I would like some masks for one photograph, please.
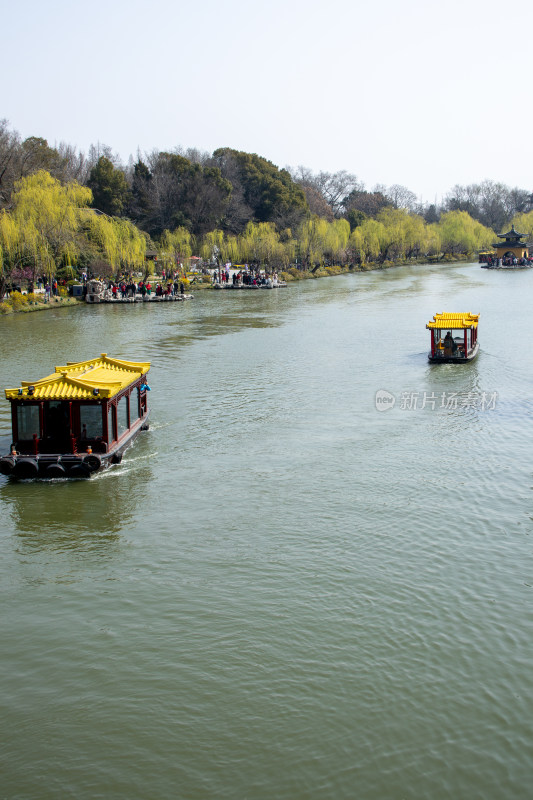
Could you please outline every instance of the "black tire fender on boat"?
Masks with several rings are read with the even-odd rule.
[[[83,459],[83,464],[87,466],[88,469],[92,472],[97,471],[101,466],[101,457],[94,453],[86,455]]]
[[[61,477],[66,477],[66,471],[64,466],[58,462],[56,463],[52,463],[47,466],[45,471],[47,477],[55,478],[56,477],[60,478]]]
[[[11,474],[13,470],[15,460],[13,456],[7,456],[0,458],[0,473],[7,476]]]
[[[80,459],[75,462],[68,465],[68,473],[69,477],[86,477],[90,474],[90,470],[88,466]]]
[[[145,423],[141,425],[140,429],[141,431],[145,431],[149,430],[149,423]]]
[[[12,474],[17,477],[23,479],[28,479],[37,477],[39,469],[36,459],[32,458],[19,458],[14,465]]]

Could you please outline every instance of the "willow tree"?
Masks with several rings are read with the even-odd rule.
[[[362,224],[352,231],[349,242],[349,247],[352,252],[352,257],[363,265],[369,261],[376,261],[380,256],[382,252],[382,248],[386,240],[386,231],[383,223],[375,219],[367,219]]]
[[[347,250],[350,234],[350,223],[345,219],[338,219],[327,223],[327,227],[325,231],[325,239],[323,245],[323,255],[332,262],[336,262],[342,264],[346,264]]]
[[[526,235],[529,240],[533,237],[533,211],[526,213],[520,213],[514,216],[512,220],[512,223],[517,231],[521,232]]]
[[[89,212],[86,218],[86,226],[88,238],[108,262],[114,275],[121,271],[127,271],[144,268],[146,255],[146,239],[140,230],[130,222],[123,219],[113,218],[100,214]]]
[[[378,220],[383,226],[383,234],[381,237],[380,245],[381,251],[380,256],[382,260],[393,260],[405,257],[406,249],[407,226],[409,217],[408,213],[404,209],[396,208],[386,208],[381,211],[378,216]]]
[[[381,242],[382,251],[381,256],[383,260],[387,259],[398,260],[396,259],[415,257],[427,251],[429,242],[427,225],[421,216],[404,208],[385,208],[378,214],[377,219],[384,225],[384,237]]]
[[[37,268],[47,274],[53,274],[54,261],[48,243],[40,236],[34,225],[23,226],[15,217],[4,210],[0,214],[0,300],[4,296],[9,280],[19,282],[21,278],[34,283]]]
[[[203,237],[199,252],[203,259],[209,262],[213,262],[217,263],[221,257],[221,252],[224,246],[225,239],[225,235],[223,231],[219,229],[216,229],[205,234]]]
[[[21,240],[21,234],[20,227],[12,215],[4,210],[0,213],[0,251],[2,268],[8,260],[15,260],[19,251]]]
[[[193,238],[189,230],[184,227],[178,227],[175,231],[164,230],[160,242],[160,255],[162,264],[167,268],[175,269],[183,260],[189,258],[192,254],[192,244]]]
[[[231,235],[225,237],[220,250],[220,256],[222,263],[235,263],[241,260],[241,255],[239,241],[238,237]]]
[[[84,209],[92,200],[91,190],[74,182],[63,185],[48,173],[42,170],[34,174],[22,179],[15,184],[15,192],[13,198],[13,215],[18,224],[30,231],[35,231],[40,239],[45,242],[50,249],[53,258],[57,262],[66,252],[76,250],[79,239],[79,233]]]
[[[279,240],[274,259],[277,266],[282,269],[287,270],[291,264],[294,264],[298,250],[298,244],[297,239],[293,236],[291,228],[288,228],[280,232]]]
[[[443,252],[452,255],[467,254],[489,246],[494,236],[493,231],[472,218],[466,211],[451,211],[444,214],[437,225],[441,239]]]
[[[86,206],[91,200],[91,191],[74,182],[64,185],[46,172],[41,170],[16,182],[11,211],[2,213],[0,228],[0,245],[2,249],[2,275],[0,292],[4,293],[7,276],[24,267],[29,273],[29,279],[34,280],[37,271],[42,271],[50,277],[61,263],[71,263],[79,251],[82,242],[81,222]]]
[[[140,269],[144,268],[146,257],[146,238],[142,233],[134,224],[127,220],[113,218],[112,223],[115,229],[119,245],[120,265],[123,270]]]
[[[430,239],[428,227],[424,220],[419,214],[408,213],[405,228],[405,244],[406,256],[411,257],[417,257],[421,254],[425,254],[429,251]]]
[[[13,216],[4,210],[0,211],[0,300],[4,297],[6,288],[7,281],[12,270],[19,261],[20,256],[22,252],[21,245],[21,233],[20,228]]]
[[[251,262],[268,264],[272,262],[278,249],[279,242],[279,238],[274,224],[270,222],[263,222],[257,223],[249,222],[244,231],[238,238],[240,257],[247,262]]]
[[[316,216],[312,216],[302,222],[298,229],[297,237],[300,252],[303,263],[306,267],[323,262],[324,257],[324,251],[326,244],[329,223],[325,220]]]
[[[442,244],[440,232],[437,223],[433,223],[427,226],[426,233],[427,237],[426,244],[426,254],[433,256],[440,256],[442,252]]]

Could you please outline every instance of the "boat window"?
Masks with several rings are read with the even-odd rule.
[[[108,411],[108,442],[110,443],[116,439],[116,433],[114,424],[113,411],[113,407],[114,406],[110,405]]]
[[[38,437],[40,434],[39,407],[38,405],[19,405],[17,408],[17,420],[18,436],[19,440],[28,440],[32,439],[35,433]]]
[[[44,404],[44,423],[43,436],[49,439],[64,439],[70,435],[70,411],[68,402],[60,401],[50,401]]]
[[[100,405],[80,405],[80,430],[84,436],[84,425],[85,429],[86,438],[90,439],[102,437],[103,433],[102,428],[102,409]]]
[[[119,401],[117,405],[117,417],[118,435],[119,439],[124,432],[128,430],[129,426],[128,421],[128,398],[125,394]]]
[[[130,414],[132,423],[140,417],[140,388],[138,387],[133,390],[130,396]]]

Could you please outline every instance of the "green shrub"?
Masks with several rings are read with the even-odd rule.
[[[27,295],[22,295],[19,291],[11,292],[7,301],[11,304],[13,310],[17,310],[27,303]]]

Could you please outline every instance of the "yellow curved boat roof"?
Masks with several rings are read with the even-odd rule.
[[[5,390],[6,399],[59,400],[87,400],[108,399],[113,397],[150,370],[150,362],[134,362],[111,358],[103,353],[98,357],[84,362],[68,362],[66,366],[56,366],[54,373],[36,381],[23,381],[20,388]]]
[[[469,312],[443,312],[435,314],[433,320],[426,324],[426,328],[431,329],[458,329],[477,328],[480,314],[473,314]]]

